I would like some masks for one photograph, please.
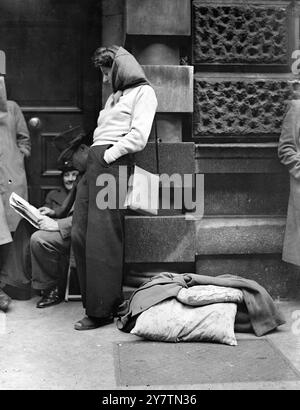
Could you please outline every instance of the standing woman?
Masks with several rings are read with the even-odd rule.
[[[86,316],[75,324],[75,330],[84,330],[93,329],[112,322],[114,314],[121,300],[122,291],[124,241],[124,210],[118,208],[119,184],[127,184],[127,178],[119,177],[119,166],[129,166],[133,164],[133,153],[143,150],[147,143],[151,130],[157,106],[157,101],[154,90],[149,83],[141,67],[134,57],[122,47],[113,46],[108,48],[102,47],[95,51],[93,59],[95,67],[101,69],[104,83],[109,82],[113,90],[98,118],[97,126],[94,132],[93,143],[89,153],[86,178],[82,183],[83,188],[76,197],[72,228],[72,247],[75,255],[76,265],[80,283],[83,305],[86,311]],[[117,207],[99,207],[98,195],[101,189],[97,184],[97,178],[103,174],[109,174],[115,181],[116,202]]]
[[[12,192],[15,192],[22,197],[27,199],[27,182],[24,163],[24,158],[30,156],[31,149],[31,145],[29,133],[25,120],[19,105],[15,102],[7,99],[4,78],[0,76],[0,190],[4,207],[7,224],[10,232],[14,232],[21,218],[9,205],[9,197]]]
[[[283,260],[292,264],[300,266],[300,83],[296,81],[293,85],[294,89],[294,93],[291,101],[289,101],[289,105],[283,122],[278,151],[280,160],[287,168],[290,174],[290,193],[286,229],[283,250]]]
[[[20,108],[16,102],[8,100],[7,99],[4,77],[0,73],[0,270],[3,260],[7,254],[9,245],[12,240],[11,232],[14,232],[21,217],[13,211],[9,204],[9,195],[14,191],[27,200],[27,183],[24,165],[24,157],[29,157],[31,148],[30,137],[25,120]],[[0,310],[6,311],[10,302],[10,298],[0,289]]]

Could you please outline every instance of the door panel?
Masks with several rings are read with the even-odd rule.
[[[98,73],[91,64],[91,55],[100,43],[100,26],[101,20],[99,0],[42,0],[1,0],[0,9],[0,49],[6,52],[7,75],[6,80],[9,98],[18,102],[24,112],[27,122],[32,118],[40,118],[39,128],[31,128],[32,154],[27,166],[30,202],[41,206],[46,192],[51,188],[60,184],[60,173],[55,165],[58,153],[52,143],[54,137],[68,128],[81,124],[87,133],[92,131],[95,127],[101,99],[101,90]]]

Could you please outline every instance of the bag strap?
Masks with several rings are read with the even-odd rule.
[[[156,161],[156,172],[158,175],[160,170],[159,161],[159,144],[160,140],[158,138],[157,124],[156,115],[154,118],[154,129],[155,143]],[[133,153],[133,161],[132,170],[136,164],[135,156]],[[133,110],[134,108],[136,103],[137,97],[137,95],[136,94],[133,106]]]
[[[156,160],[156,173],[159,174],[160,174],[159,157],[159,142],[160,142],[158,138],[157,125],[157,121],[155,117],[154,122],[154,126],[155,142]]]

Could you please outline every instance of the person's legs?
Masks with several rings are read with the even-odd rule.
[[[87,175],[89,187],[88,214],[88,220],[86,238],[86,312],[87,316],[97,320],[100,325],[107,323],[114,313],[122,298],[123,261],[124,249],[124,211],[118,209],[119,202],[119,165],[125,165],[128,159],[123,159],[109,166],[105,166],[102,159],[105,147],[98,146],[92,148],[90,152],[89,158]],[[97,200],[99,200],[99,193],[102,187],[97,185],[97,178],[104,174],[111,175],[115,184],[116,206],[109,209],[99,209],[99,202],[97,205]],[[120,182],[127,185],[127,175],[125,174],[124,179]]]
[[[73,253],[75,258],[76,270],[78,277],[82,299],[84,309],[86,305],[86,255],[85,257],[86,239],[87,222],[88,214],[88,188],[86,176],[84,175],[78,184],[77,188],[76,197],[73,216],[72,223],[71,244]]]
[[[55,232],[39,230],[34,233],[31,237],[30,244],[32,271],[32,288],[39,290],[50,290],[56,288],[62,280],[67,271],[70,249],[70,239],[63,239],[60,232]]]
[[[29,222],[24,219],[22,219],[18,225],[14,235],[13,242],[10,243],[1,247],[2,266],[0,276],[0,280],[4,290],[11,298],[22,300],[30,299],[31,295],[31,268],[30,245],[30,241],[31,235],[37,230]]]

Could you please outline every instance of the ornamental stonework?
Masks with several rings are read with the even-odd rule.
[[[229,136],[235,137],[252,136],[269,137],[279,135],[286,108],[286,101],[290,96],[290,88],[286,79],[281,80],[275,79],[257,79],[243,78],[239,79],[209,78],[196,78],[194,88],[194,137],[216,136],[214,137]]]
[[[273,5],[258,6],[250,3],[250,6],[218,5],[211,4],[202,1],[193,3],[194,51],[194,64],[288,64],[288,30],[289,22],[287,8]]]

